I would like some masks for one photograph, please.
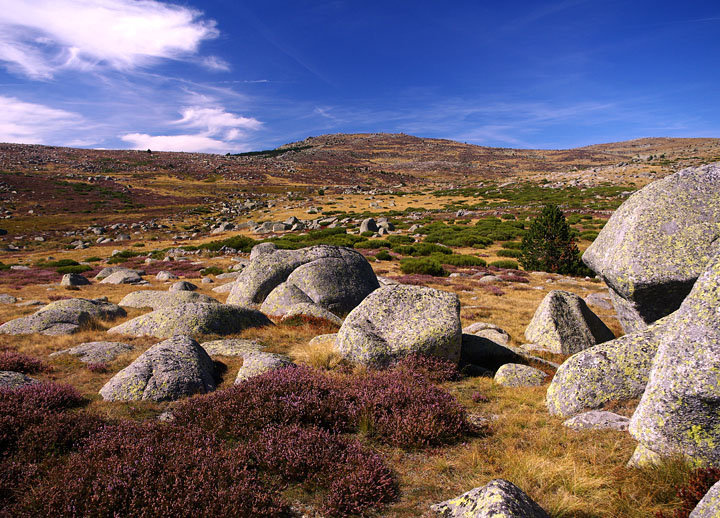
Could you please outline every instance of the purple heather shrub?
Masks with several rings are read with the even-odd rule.
[[[107,363],[103,362],[93,362],[86,364],[86,368],[91,372],[96,373],[104,373],[108,372],[108,367]]]
[[[12,288],[19,289],[29,285],[46,284],[58,283],[62,277],[55,269],[37,268],[31,268],[27,270],[4,270],[0,276],[0,284],[7,285]]]
[[[0,371],[13,371],[28,374],[32,374],[46,371],[50,369],[42,360],[26,355],[10,349],[6,349],[4,350],[0,350]]]
[[[246,451],[242,449],[228,449],[212,435],[193,427],[181,428],[160,423],[125,423],[107,426],[87,439],[79,451],[70,455],[66,462],[57,464],[29,491],[24,494],[16,508],[20,516],[184,516],[213,517],[233,516],[244,517],[277,517],[289,515],[289,509],[275,490],[261,483],[256,472],[250,468]]]
[[[478,391],[474,391],[471,396],[471,400],[476,403],[484,403],[489,402],[489,398],[485,395]]]
[[[511,274],[502,274],[497,276],[503,281],[508,282],[525,283],[529,283],[530,281],[527,277]]]
[[[393,367],[398,370],[406,371],[412,374],[420,375],[435,383],[440,383],[448,381],[457,381],[460,377],[460,373],[455,363],[436,356],[416,354],[412,354],[404,357],[396,362]]]

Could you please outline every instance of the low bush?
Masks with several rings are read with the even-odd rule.
[[[405,235],[390,235],[385,238],[393,245],[398,245],[413,244],[415,243],[415,239],[409,236]]]
[[[359,241],[354,244],[354,247],[358,249],[376,249],[385,247],[389,248],[392,246],[390,242],[385,240],[379,239],[374,239],[372,240],[367,240]]]
[[[506,257],[519,258],[523,255],[521,250],[511,249],[500,249],[496,254],[497,256],[502,257]]]
[[[447,360],[434,356],[415,354],[411,354],[395,362],[394,368],[411,374],[423,376],[435,383],[451,381],[457,381],[461,376],[456,364]]]
[[[716,468],[699,468],[692,471],[688,480],[685,484],[678,489],[677,494],[681,501],[681,506],[672,514],[667,514],[660,512],[656,514],[656,518],[688,518],[693,510],[708,491],[720,478],[720,469]]]
[[[520,250],[522,246],[522,242],[516,241],[508,241],[510,242],[506,242],[502,243],[503,248],[506,249],[516,250]]]
[[[75,266],[80,264],[76,261],[71,259],[59,259],[61,260],[47,261],[41,261],[36,264],[38,267],[42,267],[44,268],[49,267],[56,268],[60,267]]]
[[[223,269],[215,266],[211,266],[201,270],[200,273],[205,276],[208,275],[219,275],[225,272],[224,271]]]
[[[0,371],[13,371],[28,374],[32,374],[47,371],[48,367],[42,360],[11,350],[8,349],[4,350],[0,350]]]
[[[102,258],[96,256],[92,256],[85,259],[84,258],[84,262],[98,262],[102,261]]]
[[[419,258],[405,258],[400,261],[400,269],[405,274],[416,274],[443,277],[448,275],[448,273],[437,260],[426,257],[421,257]]]
[[[86,265],[73,265],[71,266],[66,266],[57,268],[56,271],[60,274],[76,273],[78,274],[90,271],[92,271],[93,267]]]
[[[455,266],[486,266],[487,264],[485,260],[477,256],[457,254],[450,255],[434,255],[430,257],[441,264],[445,264]]]
[[[503,269],[518,269],[519,265],[517,261],[511,260],[498,260],[489,263],[489,267],[490,266]]]
[[[129,259],[137,257],[146,254],[146,252],[140,251],[124,250],[119,252],[108,258],[107,263],[110,264],[119,264],[124,262]]]
[[[393,245],[393,251],[402,255],[415,257],[424,256],[429,256],[435,254],[439,254],[448,255],[454,252],[448,247],[432,243],[417,243],[410,245]]]
[[[213,241],[199,245],[198,248],[204,250],[216,252],[223,248],[232,248],[245,253],[250,252],[251,248],[258,242],[251,238],[242,235],[238,235],[226,239]]]
[[[392,260],[393,258],[387,250],[381,250],[375,255],[375,259],[387,261],[388,260]]]

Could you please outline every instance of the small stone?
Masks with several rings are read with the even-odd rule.
[[[243,364],[236,377],[235,384],[240,383],[248,379],[270,371],[288,367],[294,365],[292,361],[286,356],[278,354],[259,352],[252,352],[243,356]]]
[[[629,426],[630,418],[610,412],[598,410],[593,410],[578,415],[563,422],[563,425],[574,430],[597,429],[609,429],[621,431],[627,431]]]
[[[499,385],[510,387],[520,387],[539,386],[543,384],[548,377],[546,373],[538,369],[526,365],[509,363],[500,367],[496,373],[494,380]]]

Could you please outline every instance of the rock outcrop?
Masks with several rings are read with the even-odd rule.
[[[431,506],[432,510],[444,518],[549,518],[548,514],[522,490],[513,484],[503,479],[495,479],[485,486],[476,488],[457,497]]]
[[[152,308],[154,310],[176,305],[190,303],[200,303],[219,304],[220,302],[206,295],[190,291],[168,291],[144,290],[130,293],[123,298],[119,304],[120,306],[136,308]]]

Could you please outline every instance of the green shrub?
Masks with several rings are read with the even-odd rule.
[[[0,271],[10,270],[10,265],[7,265],[1,262],[0,263]]]
[[[201,249],[216,252],[225,247],[232,248],[243,252],[248,253],[253,246],[258,243],[253,239],[242,235],[238,235],[226,239],[213,241],[199,245],[198,249]]]
[[[429,257],[434,260],[435,260],[441,264],[445,264],[455,266],[486,266],[487,264],[485,260],[476,256],[459,254],[443,255],[436,254]]]
[[[508,241],[510,242],[506,242],[502,243],[503,248],[505,249],[520,250],[522,246],[522,243],[517,241]]]
[[[143,243],[136,243],[131,246],[136,247],[140,248],[145,247],[145,244]]]
[[[392,260],[393,258],[387,250],[380,250],[374,257],[378,260]]]
[[[437,276],[447,276],[448,274],[441,264],[434,259],[427,257],[423,257],[421,258],[405,258],[400,261],[400,268],[403,273],[408,274],[417,274]]]
[[[360,236],[365,237],[372,237],[375,233],[371,231],[365,231],[361,233]]]
[[[390,235],[385,239],[394,245],[398,245],[413,244],[415,243],[415,239],[409,236],[405,235]]]
[[[451,249],[444,246],[432,243],[423,243],[425,242],[408,245],[397,245],[392,247],[393,251],[402,255],[418,257],[419,256],[428,256],[432,254],[443,254],[448,255],[453,253]]]
[[[94,256],[84,259],[84,262],[98,262],[102,261],[102,258],[95,256]]]
[[[357,242],[354,245],[355,248],[362,249],[376,249],[385,247],[389,248],[393,245],[388,241],[379,239],[373,240],[365,240]]]
[[[597,237],[599,234],[597,231],[587,230],[580,233],[580,238],[581,238],[588,241],[594,241]]]
[[[203,275],[218,275],[224,273],[224,269],[215,266],[211,266],[201,270],[200,273]]]
[[[523,255],[521,250],[509,249],[502,249],[498,251],[496,255],[500,257],[506,257],[519,258]]]
[[[489,263],[489,266],[493,266],[498,268],[509,269],[518,269],[519,267],[518,262],[511,260],[498,260]]]
[[[45,262],[42,261],[37,263],[37,266],[42,267],[56,267],[54,268],[60,267],[75,266],[80,264],[76,261],[71,259],[62,259],[58,260]]]
[[[578,275],[585,275],[588,270],[582,263],[580,259],[580,253],[576,243],[575,235],[563,213],[556,205],[546,205],[541,212],[532,222],[522,241],[522,254],[520,261],[526,270],[543,271],[563,274]]]
[[[72,265],[68,266],[58,267],[56,270],[59,274],[78,273],[82,273],[94,269],[90,266],[86,265]]]

